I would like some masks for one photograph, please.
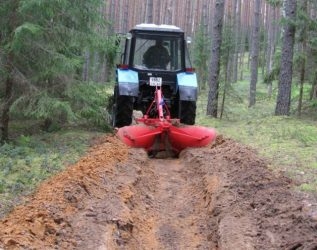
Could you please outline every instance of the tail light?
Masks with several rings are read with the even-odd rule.
[[[189,74],[193,74],[195,72],[195,68],[185,68],[185,72]]]
[[[116,66],[120,69],[125,70],[129,69],[129,66],[126,64],[119,64]]]

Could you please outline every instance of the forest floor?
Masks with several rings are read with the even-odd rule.
[[[24,204],[17,207],[0,222],[0,248],[7,249],[183,249],[235,249],[239,250],[264,249],[310,250],[317,249],[317,202],[294,191],[292,181],[269,170],[265,161],[259,157],[255,151],[230,139],[219,136],[214,144],[206,148],[184,150],[178,158],[149,158],[143,150],[127,148],[116,137],[108,135],[95,140],[94,145],[87,154],[75,164],[41,184],[37,191]]]

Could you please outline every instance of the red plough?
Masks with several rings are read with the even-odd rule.
[[[211,128],[196,126],[181,125],[179,119],[170,119],[170,113],[167,106],[164,101],[160,87],[156,87],[155,98],[143,118],[136,119],[137,125],[126,126],[119,129],[117,133],[118,137],[126,144],[129,146],[139,148],[143,148],[150,153],[156,153],[160,151],[170,151],[177,155],[184,149],[188,147],[202,147],[207,145],[213,141],[216,137],[216,131]],[[153,105],[156,105],[157,113],[157,118],[149,118],[148,114]]]

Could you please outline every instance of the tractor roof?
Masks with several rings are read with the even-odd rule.
[[[134,27],[133,30],[139,30],[156,31],[160,31],[177,32],[182,32],[184,31],[180,28],[176,26],[172,25],[164,25],[166,24],[159,25],[153,24],[141,23],[143,24],[139,24]]]

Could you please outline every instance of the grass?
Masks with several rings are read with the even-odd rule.
[[[294,96],[292,104],[292,109],[293,115],[285,117],[281,116],[274,116],[276,87],[272,98],[267,97],[265,85],[259,83],[257,87],[257,102],[254,107],[248,108],[247,96],[248,92],[248,82],[244,81],[233,85],[226,103],[223,119],[213,119],[205,116],[205,111],[207,103],[207,96],[201,96],[198,105],[197,123],[207,126],[215,127],[219,133],[255,148],[261,156],[267,159],[270,163],[270,167],[275,171],[283,172],[286,175],[299,182],[299,189],[305,191],[317,193],[317,111],[312,112],[300,119],[295,115],[294,111],[297,105],[296,100],[297,89],[295,88],[292,92]]]
[[[255,148],[261,156],[267,159],[272,170],[282,172],[300,183],[299,189],[306,192],[317,193],[317,115],[316,105],[311,107],[316,109],[311,110],[299,120],[295,114],[288,117],[274,116],[276,93],[276,85],[271,98],[267,96],[266,85],[259,83],[257,87],[257,102],[254,107],[248,108],[249,81],[242,81],[231,85],[227,99],[222,119],[214,119],[206,116],[207,94],[201,95],[197,104],[197,116],[196,123],[205,126],[215,127],[219,133]],[[0,217],[10,211],[15,204],[23,202],[23,196],[32,192],[40,182],[62,170],[68,165],[77,161],[84,153],[88,147],[90,138],[102,134],[88,129],[79,129],[70,128],[50,133],[41,132],[33,123],[23,122],[11,123],[11,133],[14,138],[11,143],[0,146]],[[293,92],[292,113],[296,106],[296,97],[298,90],[294,87]],[[304,93],[308,94],[308,88]]]
[[[37,185],[42,181],[62,170],[68,165],[77,161],[81,155],[85,152],[88,147],[90,139],[100,133],[75,129],[68,129],[50,133],[38,133],[31,136],[20,135],[11,142],[0,147],[0,164],[1,168],[0,177],[0,217],[12,209],[12,207],[23,200],[23,196],[32,192]]]

